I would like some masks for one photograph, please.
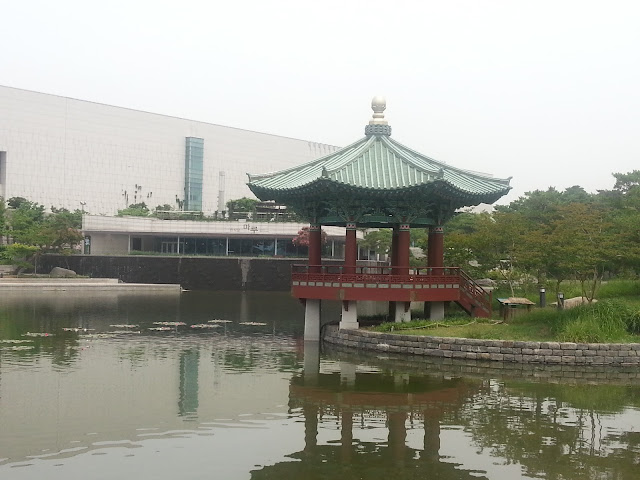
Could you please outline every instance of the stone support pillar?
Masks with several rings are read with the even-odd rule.
[[[357,301],[342,301],[342,307],[341,320],[339,326],[340,329],[359,329],[359,324],[357,318]]]
[[[305,299],[305,317],[304,340],[307,341],[320,341],[320,312],[321,300],[317,299]]]
[[[308,404],[303,406],[303,412],[305,419],[305,441],[304,454],[312,454],[317,446],[318,424],[318,406]]]
[[[321,225],[317,224],[311,224],[309,231],[309,245],[308,249],[309,257],[309,273],[320,273],[321,269],[321,255],[322,251],[321,238]]]
[[[420,457],[437,463],[439,457],[440,443],[440,426],[439,419],[432,417],[428,411],[424,411],[424,434],[423,453]]]
[[[345,259],[343,271],[346,274],[355,274],[356,272],[357,249],[356,232],[356,222],[350,222],[346,224],[345,253]]]
[[[349,362],[342,361],[339,362],[340,376],[341,384],[345,385],[349,387],[354,387],[356,380],[356,372],[357,368],[356,364]]]
[[[435,302],[425,302],[425,316],[431,320],[436,321],[444,319],[444,302],[440,301]]]
[[[319,342],[313,341],[308,341],[304,340],[303,361],[303,368],[304,382],[305,386],[317,386],[318,382],[320,367],[320,346]]]
[[[399,302],[392,302],[395,304],[395,308],[393,309],[394,313],[394,319],[395,323],[409,322],[411,321],[411,317],[410,302],[397,301]]]

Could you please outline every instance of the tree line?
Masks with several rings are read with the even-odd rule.
[[[538,285],[555,285],[556,291],[564,280],[578,280],[585,296],[592,298],[604,275],[635,275],[640,268],[640,169],[626,173],[614,173],[615,183],[612,189],[590,193],[576,185],[561,191],[554,188],[529,192],[507,205],[495,207],[494,211],[482,213],[459,212],[446,224],[445,247],[445,265],[462,267],[476,278],[487,277],[500,279],[509,285],[513,292],[516,286],[528,283]],[[0,197],[0,236],[12,239],[10,245],[0,245],[0,260],[9,261],[36,253],[70,253],[77,250],[83,239],[80,231],[82,211],[51,207],[51,213],[47,213],[44,206],[20,197],[14,197],[5,202]],[[391,231],[387,229],[367,232],[361,246],[382,254],[388,253],[391,245]],[[414,229],[412,233],[412,244],[427,249],[427,240],[425,229]],[[118,215],[150,215],[145,204],[136,204],[122,211]],[[255,204],[239,199],[234,209],[255,209]],[[414,265],[423,265],[426,259],[411,259]]]

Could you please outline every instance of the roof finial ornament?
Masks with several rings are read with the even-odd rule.
[[[384,118],[384,112],[386,108],[386,99],[382,96],[374,96],[371,102],[371,106],[374,113],[371,120],[369,122],[365,127],[365,133],[368,137],[373,135],[378,136],[382,135],[387,136],[391,136],[391,128],[388,123]]]
[[[386,99],[382,96],[374,96],[371,102],[371,107],[374,113],[372,119],[369,121],[369,125],[387,125],[388,123],[384,118],[384,112],[386,108]]]

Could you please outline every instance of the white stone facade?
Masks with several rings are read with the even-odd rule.
[[[162,220],[150,217],[134,217],[130,216],[118,217],[84,215],[82,222],[84,236],[90,238],[90,253],[103,255],[116,254],[128,254],[131,250],[156,251],[163,253],[183,253],[182,246],[180,251],[163,252],[156,239],[163,238],[169,243],[187,242],[191,239],[221,239],[225,245],[224,251],[215,254],[220,255],[234,255],[240,252],[229,251],[229,242],[238,239],[274,242],[278,239],[278,246],[268,252],[269,255],[286,256],[285,248],[302,228],[309,226],[304,223],[274,222],[217,221]],[[327,226],[322,228],[326,232],[328,242],[327,249],[331,257],[342,258],[345,233],[345,227]],[[132,246],[138,238],[139,248]],[[357,238],[363,238],[362,232],[358,231]]]
[[[204,157],[202,199],[202,209],[206,216],[223,209],[228,200],[253,196],[246,186],[246,172],[263,173],[287,168],[333,152],[339,147],[306,141],[68,98],[7,87],[0,86],[0,195],[6,199],[20,196],[44,205],[84,210],[89,213],[111,215],[133,203],[145,202],[150,208],[165,204],[177,207],[177,200],[185,200],[185,137],[204,138]]]

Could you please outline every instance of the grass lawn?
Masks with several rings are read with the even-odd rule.
[[[372,330],[405,334],[482,339],[534,341],[560,341],[586,343],[614,342],[619,343],[640,343],[640,281],[616,281],[602,287],[599,302],[566,310],[558,310],[553,307],[536,308],[530,313],[523,312],[511,320],[504,322],[497,318],[488,319],[474,318],[458,313],[437,323],[419,319],[404,324],[385,323],[371,328]]]

